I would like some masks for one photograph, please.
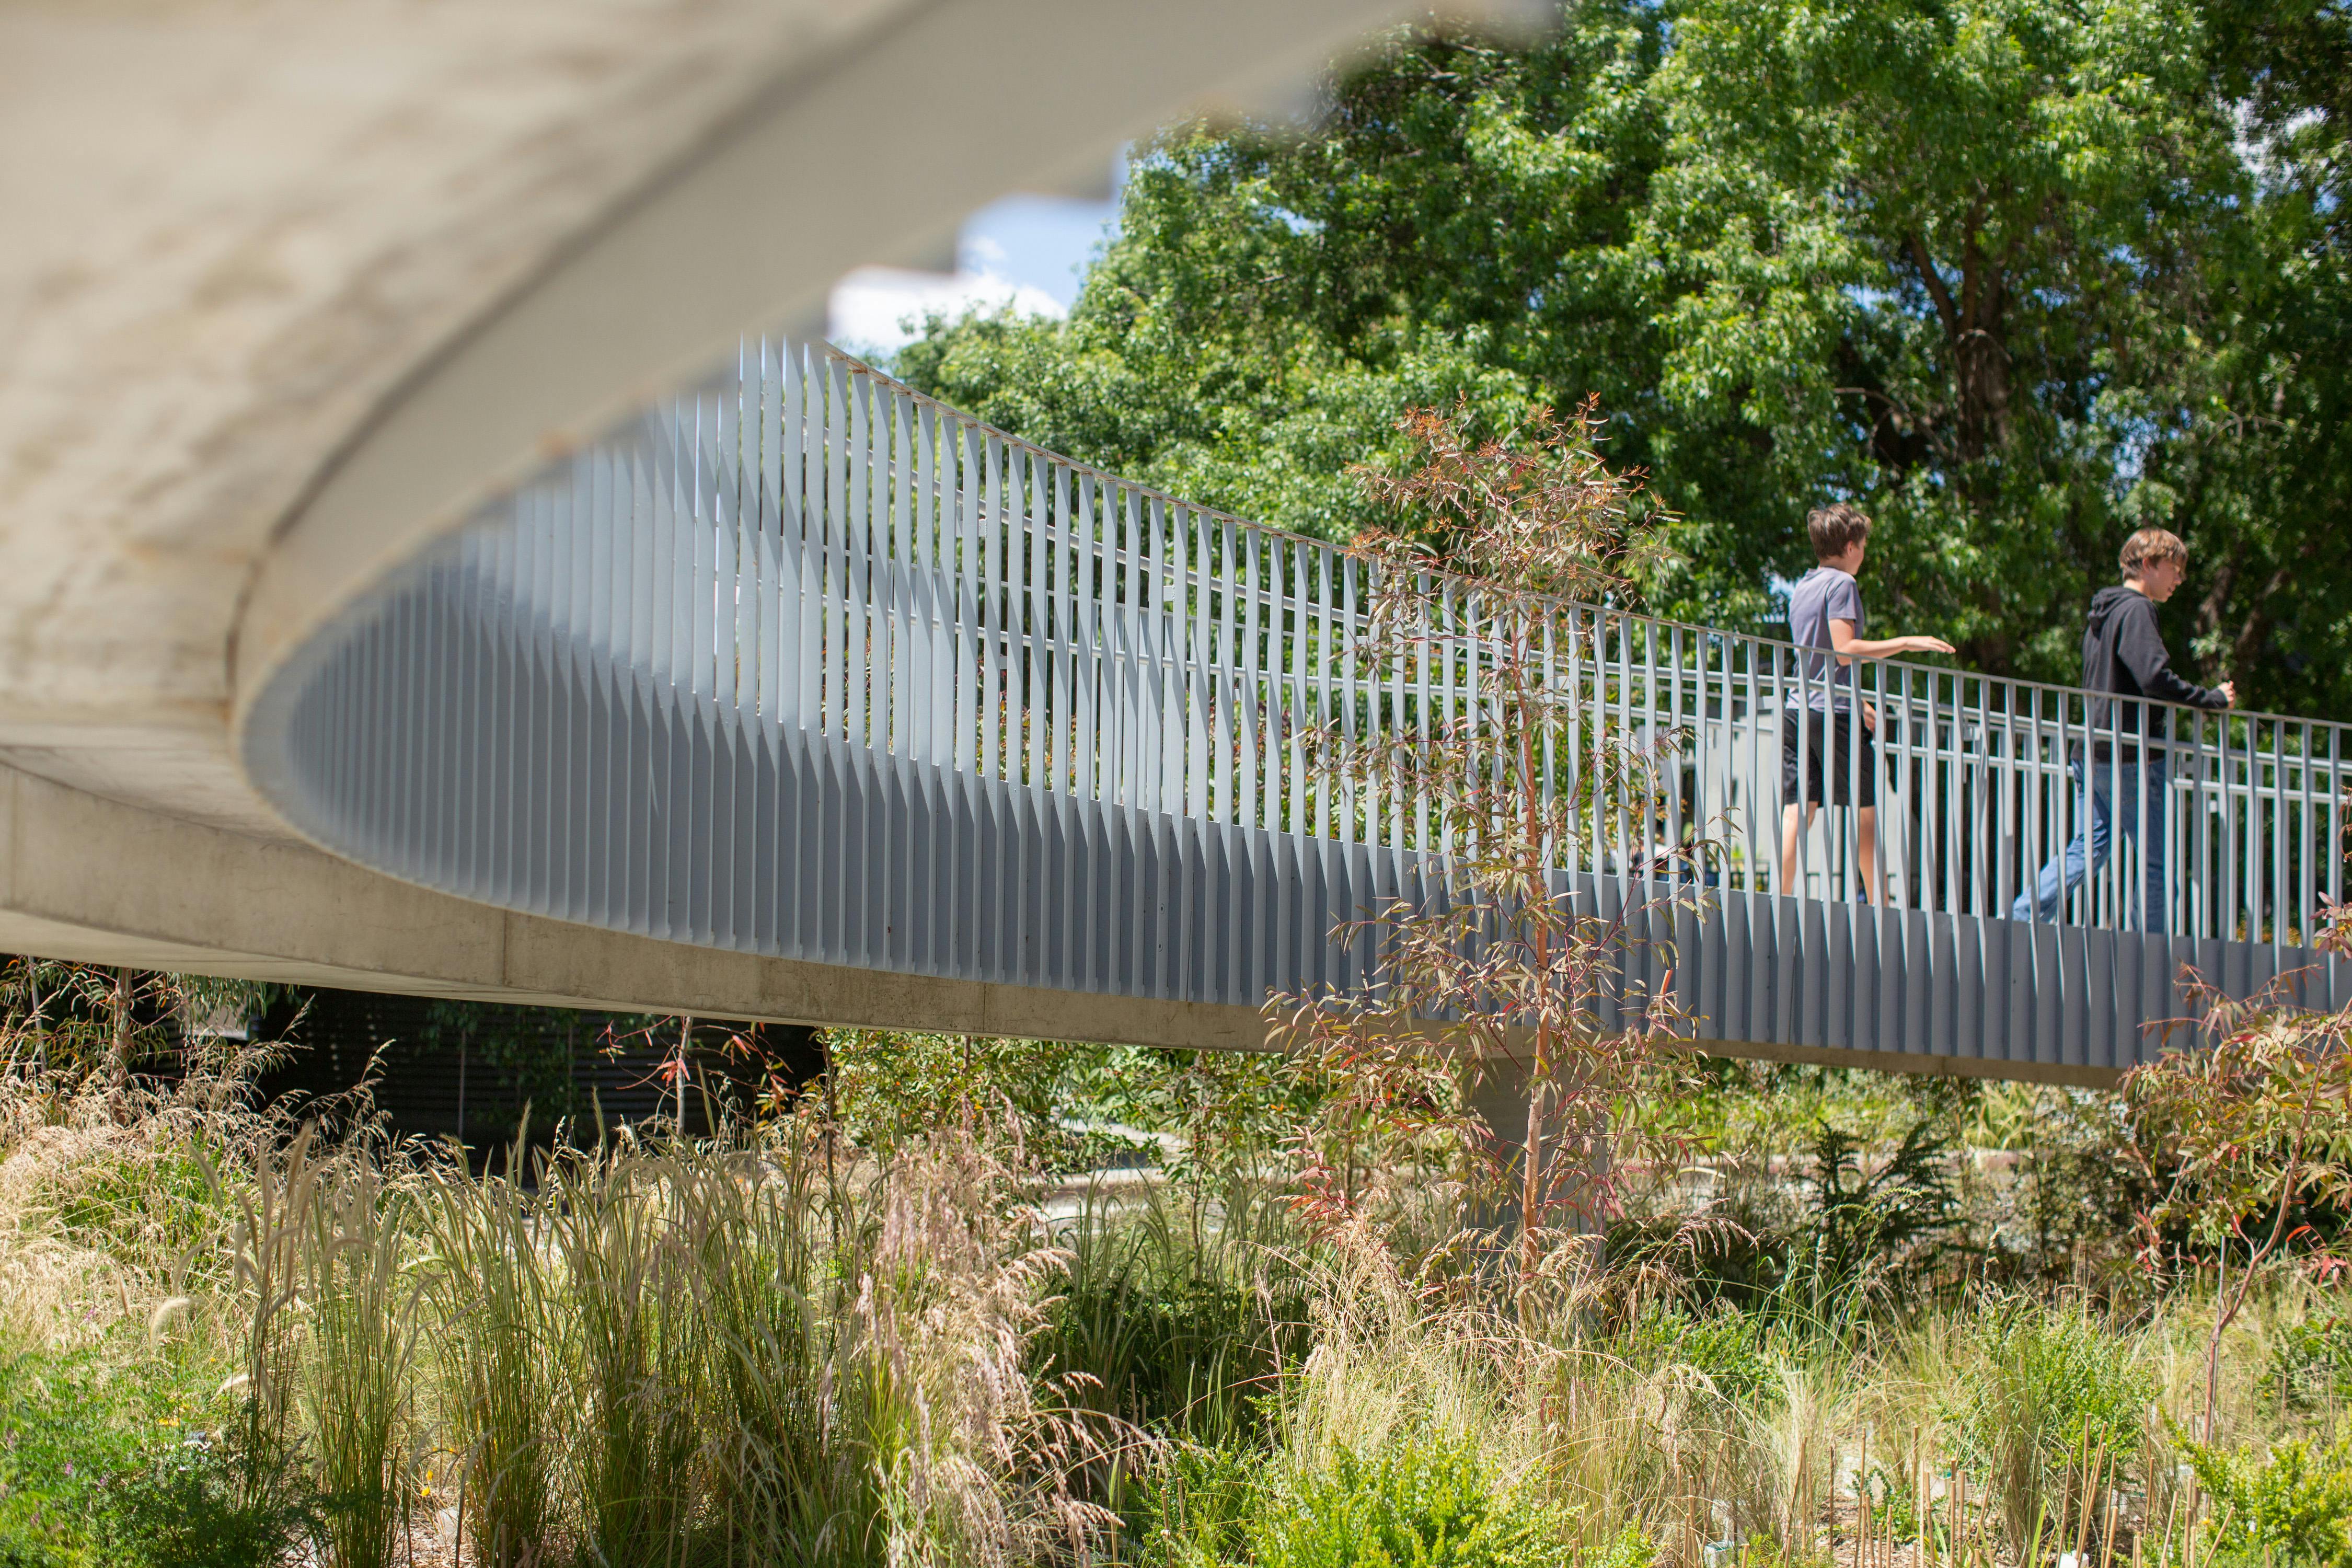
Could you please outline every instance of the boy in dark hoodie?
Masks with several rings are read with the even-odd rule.
[[[2011,919],[2055,921],[2065,896],[2080,884],[2087,871],[2096,873],[2109,857],[2114,831],[2137,845],[2143,875],[2124,923],[2151,933],[2166,930],[2168,900],[2163,811],[2168,777],[2167,740],[2171,728],[2164,710],[2123,699],[2144,698],[2208,709],[2223,709],[2235,702],[2232,682],[2207,689],[2173,672],[2158,625],[2156,607],[2172,596],[2186,575],[2186,543],[2166,529],[2146,527],[2129,535],[2119,555],[2124,585],[2100,590],[2090,605],[2084,637],[2083,688],[2093,694],[2088,721],[2095,739],[2088,760],[2089,789],[2083,790],[2086,762],[2079,747],[2068,762],[2078,793],[2077,830],[2041,870],[2033,889],[2014,900]]]

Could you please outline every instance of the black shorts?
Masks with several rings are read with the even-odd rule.
[[[1801,717],[1784,710],[1781,717],[1782,797],[1784,805],[1798,804],[1801,784],[1803,800],[1817,805],[1875,806],[1879,767],[1873,731],[1849,710],[1832,715],[1809,710]],[[1859,758],[1849,760],[1855,730],[1859,729]],[[1803,732],[1805,755],[1801,770],[1799,733]],[[1853,789],[1859,789],[1859,802],[1849,798]]]

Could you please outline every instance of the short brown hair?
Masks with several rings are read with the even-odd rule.
[[[2138,578],[2148,563],[2168,559],[2179,561],[2185,568],[2188,559],[2186,543],[2177,534],[2159,527],[2144,527],[2130,534],[2122,546],[2119,558],[2122,574],[2127,579]]]
[[[1854,543],[1867,539],[1873,526],[1870,518],[1853,505],[1842,501],[1811,510],[1807,516],[1806,526],[1817,560],[1825,561],[1844,554]]]

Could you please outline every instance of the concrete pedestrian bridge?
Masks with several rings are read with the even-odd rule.
[[[1433,895],[1453,845],[1430,801],[1342,781],[1309,758],[1311,731],[1372,746],[1475,714],[1497,629],[1463,584],[1434,655],[1378,669],[1364,650],[1365,562],[1135,486],[983,426],[831,350],[751,343],[728,378],[551,465],[283,650],[238,717],[239,759],[290,824],[330,852],[437,891],[559,921],[939,989],[945,1013],[909,1001],[903,1024],[983,1018],[1006,997],[1043,1031],[1162,1043],[1255,1045],[1268,993],[1361,984],[1371,956],[1329,935],[1371,909]],[[2083,830],[2065,763],[2093,720],[2080,693],[1888,663],[1863,676],[1878,723],[1891,897],[1884,910],[1860,902],[1849,811],[1831,810],[1786,888],[1779,860],[1781,715],[1821,684],[1786,645],[1590,607],[1570,607],[1553,678],[1576,692],[1579,720],[1548,740],[1570,795],[1605,745],[1669,752],[1668,787],[1643,804],[1593,792],[1589,832],[1561,868],[1563,890],[1633,915],[1654,985],[1670,963],[1685,1005],[1726,1048],[2085,1079],[2116,1072],[2153,1047],[2142,1026],[2181,1011],[2174,982],[2184,962],[2240,990],[2294,966],[2316,901],[2340,893],[2341,731],[2297,721],[2160,709],[2093,736],[2173,757],[2159,834],[2173,868],[2154,931],[2122,929],[2153,829],[2041,922],[2005,918],[2047,853]],[[1720,847],[1701,878],[1668,851],[1705,836]]]
[[[1183,1046],[1255,1047],[1268,991],[1360,981],[1369,955],[1331,942],[1335,923],[1438,882],[1454,844],[1408,791],[1341,787],[1308,762],[1307,731],[1409,740],[1478,705],[1486,623],[1465,588],[1442,659],[1380,670],[1360,655],[1365,566],[1334,549],[1186,504],[990,430],[826,348],[734,334],[805,314],[849,265],[919,255],[978,200],[1067,170],[1206,98],[1264,101],[1382,16],[1380,5],[1095,7],[946,0],[928,6],[618,8],[408,22],[289,9],[275,71],[252,64],[250,17],[195,9],[143,26],[21,14],[0,22],[15,72],[68,83],[100,58],[213,88],[86,149],[79,180],[6,169],[7,191],[49,217],[28,257],[0,257],[23,347],[0,392],[1,945],[70,957],[493,999]],[[1860,675],[1878,721],[1887,908],[1860,901],[1851,812],[1826,810],[1790,881],[1779,866],[1780,721],[1821,677],[1771,641],[1584,606],[1557,667],[1582,717],[1556,738],[1562,789],[1603,744],[1639,743],[1672,758],[1654,810],[1599,792],[1560,887],[1601,907],[1650,910],[1662,889],[1694,901],[1649,931],[1703,1037],[1728,1053],[2100,1083],[2149,1053],[2187,963],[2238,992],[2293,971],[2315,1004],[2352,995],[2352,970],[2307,951],[2314,910],[2343,894],[2347,732],[2339,725],[2149,706],[2124,733],[2071,690],[1886,663]],[[2147,829],[2042,921],[2007,918],[2037,866],[2086,827],[2066,765],[2089,742],[2170,763]],[[0,95],[0,146],[34,147],[87,98]],[[992,65],[1072,86],[1050,105],[1006,100]],[[2168,875],[2143,920],[2137,858],[2160,844]],[[1705,838],[1718,847],[1696,878],[1674,851]],[[378,199],[335,205],[357,162]],[[284,138],[290,103],[331,134]]]

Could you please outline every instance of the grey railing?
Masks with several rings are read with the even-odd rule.
[[[833,351],[749,346],[727,392],[681,398],[633,429],[562,461],[397,578],[280,672],[247,735],[247,764],[298,825],[340,853],[487,901],[682,940],[877,967],[1255,1004],[1269,987],[1345,981],[1351,959],[1328,952],[1332,924],[1424,879],[1461,825],[1403,785],[1332,769],[1313,743],[1370,746],[1482,719],[1495,627],[1474,584],[1433,583],[1429,624],[1403,656],[1374,659],[1362,635],[1373,566],[1339,548],[1201,509],[992,430]],[[1870,710],[1886,912],[2004,921],[2042,865],[2090,826],[2074,765],[2115,797],[2149,789],[2148,823],[2048,912],[2055,926],[2269,947],[2273,972],[2309,941],[2316,909],[2343,895],[2347,731],[2330,722],[2147,704],[2102,716],[2083,691],[1891,661],[1860,663],[1831,691],[1830,666],[1783,643],[1593,606],[1561,605],[1552,678],[1578,699],[1547,743],[1550,787],[1574,792],[1590,828],[1558,848],[1562,871],[1630,891],[1645,880],[1853,908],[1864,898],[1854,811],[1832,804],[1803,836],[1792,881],[1780,865],[1782,725],[1814,700]],[[1601,753],[1654,759],[1636,785],[1588,767]],[[1864,797],[1859,747],[1832,783],[1827,799]],[[2132,897],[2158,847],[2167,872],[2147,911]]]

